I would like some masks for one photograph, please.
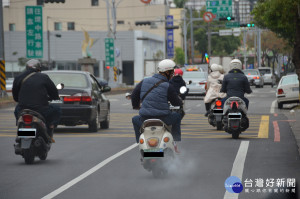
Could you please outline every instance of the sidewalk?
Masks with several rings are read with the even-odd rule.
[[[292,120],[289,123],[295,136],[296,142],[297,142],[299,155],[300,155],[300,108],[296,108],[298,107],[295,108],[291,110],[287,113],[285,113],[285,116],[289,119],[287,120]]]

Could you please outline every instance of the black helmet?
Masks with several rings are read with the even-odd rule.
[[[31,68],[37,71],[37,72],[41,71],[41,65],[39,61],[35,59],[32,59],[26,62],[26,68],[27,70]]]

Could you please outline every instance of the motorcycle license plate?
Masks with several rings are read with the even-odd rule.
[[[18,138],[35,138],[36,136],[36,129],[34,128],[19,128],[18,131]]]
[[[164,157],[164,153],[163,149],[146,149],[144,150],[143,151],[143,156],[146,158],[153,158],[160,157]]]

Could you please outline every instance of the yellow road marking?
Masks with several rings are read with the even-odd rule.
[[[264,115],[262,116],[261,117],[261,122],[258,134],[258,138],[268,138],[269,134],[269,116]]]

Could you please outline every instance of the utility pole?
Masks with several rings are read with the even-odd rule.
[[[6,89],[5,87],[6,85],[5,66],[5,61],[4,44],[4,37],[3,20],[3,9],[2,0],[0,0],[0,62],[1,60],[0,67],[0,98],[4,97],[2,96],[7,96]]]
[[[246,40],[247,32],[245,29],[244,31],[243,41],[244,45],[244,64],[245,68],[243,69],[247,69],[247,54],[246,56],[247,52],[246,45]]]
[[[111,37],[111,29],[110,24],[111,26],[110,21],[110,16],[109,9],[110,7],[109,0],[105,0],[106,4],[107,12],[107,22],[108,30],[107,37]]]
[[[258,63],[258,67],[261,67],[261,30],[262,29],[258,28],[258,54],[257,52],[258,59],[257,57]]]
[[[210,26],[210,22],[207,23],[207,27],[208,41],[208,55],[210,59],[211,53],[211,35]]]
[[[187,59],[187,43],[186,40],[187,42],[187,37],[186,36],[187,32],[186,17],[186,11],[184,8],[184,44],[185,58],[185,64],[188,64]]]
[[[191,24],[190,22],[191,26],[191,40],[190,38],[191,42],[191,54],[192,64],[194,64],[194,46],[193,31],[193,14],[192,16],[193,12],[192,14],[192,8],[190,8],[190,18]]]

